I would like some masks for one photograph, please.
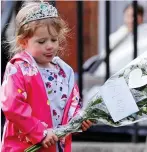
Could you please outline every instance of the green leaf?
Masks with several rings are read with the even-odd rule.
[[[102,103],[102,99],[100,98],[99,98],[92,102],[93,103],[89,106],[93,106],[96,105],[100,103]]]

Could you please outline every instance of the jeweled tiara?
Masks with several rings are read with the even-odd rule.
[[[21,26],[23,26],[23,25],[28,23],[32,21],[43,19],[47,18],[58,17],[58,13],[56,8],[51,5],[47,2],[41,2],[40,4],[40,8],[37,10],[33,12],[30,12],[26,17]]]

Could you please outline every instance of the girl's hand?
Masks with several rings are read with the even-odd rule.
[[[82,131],[85,131],[92,126],[93,123],[89,120],[84,121],[82,122],[82,126],[80,127],[82,127]]]
[[[44,148],[48,148],[50,146],[54,144],[58,141],[58,137],[52,132],[52,129],[48,129],[47,132],[47,134],[45,138],[42,142],[42,144]]]

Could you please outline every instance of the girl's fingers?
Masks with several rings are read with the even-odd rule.
[[[52,138],[49,143],[52,145],[56,143],[55,142],[53,138]]]
[[[90,127],[91,126],[92,126],[93,123],[89,120],[86,120],[86,121]]]
[[[44,143],[42,144],[44,148],[49,148],[48,144]]]
[[[86,128],[88,129],[90,127],[88,123],[85,122],[87,121],[83,121],[82,125]]]
[[[53,144],[49,141],[47,144],[49,145],[47,146],[51,146]]]
[[[42,141],[44,142],[42,143],[45,148],[49,148],[47,147],[51,146],[50,140],[44,140],[46,141]]]
[[[58,137],[55,135],[54,134],[53,138],[56,143],[58,141]]]
[[[85,128],[82,124],[82,131],[86,131],[88,129],[86,128]]]
[[[83,121],[82,126],[82,130],[85,131],[92,126],[93,123],[89,120],[85,120],[87,121]]]

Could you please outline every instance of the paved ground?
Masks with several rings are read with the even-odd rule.
[[[147,143],[146,145],[142,143],[143,144],[137,144],[119,143],[115,144],[117,143],[106,143],[90,142],[73,142],[73,151],[71,152],[147,152]]]

